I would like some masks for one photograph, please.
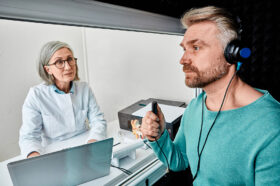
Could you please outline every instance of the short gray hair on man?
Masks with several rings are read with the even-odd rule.
[[[220,32],[217,37],[219,38],[223,47],[224,50],[226,46],[231,40],[237,39],[238,35],[238,31],[239,27],[237,22],[233,15],[226,11],[225,9],[213,6],[205,6],[207,7],[197,8],[193,8],[186,12],[181,19],[181,23],[187,28],[196,23],[209,21],[214,23],[217,25],[218,29]]]
[[[39,56],[37,66],[38,64],[38,71],[39,75],[43,81],[50,85],[55,83],[54,80],[53,75],[49,75],[46,71],[44,67],[44,66],[48,65],[49,61],[55,52],[59,50],[59,49],[66,48],[70,50],[74,57],[74,53],[71,47],[66,43],[59,41],[51,41],[47,43],[46,43],[41,49]],[[76,63],[76,74],[74,80],[79,80],[78,71],[78,67]]]

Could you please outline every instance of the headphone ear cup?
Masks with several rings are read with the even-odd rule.
[[[227,62],[231,64],[236,64],[238,60],[238,54],[241,47],[239,46],[241,46],[241,42],[238,40],[234,40],[230,42],[229,42],[226,47],[224,51],[224,55]]]
[[[248,59],[251,55],[251,50],[249,48],[245,47],[241,41],[236,39],[230,42],[229,42],[224,51],[224,55],[227,62],[231,64],[236,64],[238,62],[244,62],[248,60]]]

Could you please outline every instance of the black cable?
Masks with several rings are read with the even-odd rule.
[[[198,160],[197,169],[192,181],[193,183],[196,178],[200,167],[200,162],[202,153],[206,144],[208,137],[216,121],[216,120],[218,117],[220,113],[225,100],[226,96],[227,93],[229,88],[232,81],[236,75],[238,71],[238,69],[234,74],[229,82],[224,95],[221,105],[217,114],[208,132],[202,148],[201,152],[199,153],[200,140],[201,138],[203,123],[203,119],[204,105],[204,101],[205,101],[203,97],[202,98],[202,112],[201,127],[199,137],[198,145],[197,149],[198,153]]]
[[[202,114],[201,125],[199,137],[197,148],[198,158],[200,155],[199,150],[199,146],[201,138],[202,131],[203,125],[203,120],[204,106],[204,100],[202,97]]]
[[[111,167],[117,168],[118,169],[125,173],[125,174],[130,175],[132,174],[132,172],[126,169],[116,166],[115,166],[111,164]]]
[[[157,144],[160,149],[161,152],[164,156],[167,163],[168,168],[167,171],[169,172],[170,169],[169,164],[169,163],[166,156],[161,147],[156,139],[155,140]]]
[[[170,169],[169,168],[169,163],[166,156],[158,142],[155,136],[154,138],[157,144],[160,149],[161,153],[164,155],[168,168],[168,173]],[[152,112],[156,115],[158,116],[157,101],[153,101],[152,104]]]
[[[148,148],[152,149],[150,145],[147,143],[145,139],[143,141],[147,146]]]

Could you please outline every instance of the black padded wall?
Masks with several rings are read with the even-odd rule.
[[[252,50],[252,57],[248,64],[244,65],[240,72],[240,75],[244,81],[253,86],[259,88],[268,90],[272,94],[274,98],[280,101],[280,92],[279,88],[280,72],[280,60],[279,56],[280,52],[279,40],[280,26],[279,28],[280,18],[276,9],[278,5],[272,1],[268,0],[266,1],[257,1],[255,2],[251,1],[243,2],[244,5],[236,9],[239,14],[243,16],[244,22],[244,32],[242,37],[247,40]]]
[[[280,82],[280,45],[278,44],[280,40],[280,18],[277,1],[269,0],[211,0],[152,0],[124,0],[120,1],[112,0],[101,0],[101,1],[143,10],[179,18],[183,15],[185,11],[193,7],[199,7],[209,5],[214,5],[226,8],[227,9],[241,18],[243,29],[242,39],[248,43],[252,50],[252,56],[249,62],[243,65],[239,73],[240,77],[249,84],[254,87],[267,90],[272,94],[274,98],[280,101],[280,91],[278,87]]]

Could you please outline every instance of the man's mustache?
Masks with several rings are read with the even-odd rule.
[[[191,65],[186,64],[183,66],[183,70],[184,72],[187,71],[192,71],[198,73],[199,72],[197,68]]]

